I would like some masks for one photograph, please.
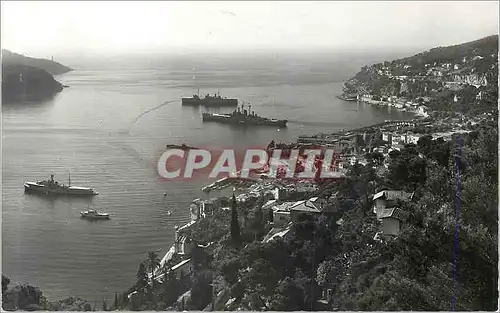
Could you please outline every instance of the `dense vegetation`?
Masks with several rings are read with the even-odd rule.
[[[170,277],[169,282],[155,285],[145,293],[142,302],[134,304],[124,301],[122,308],[133,309],[171,309],[202,310],[212,302],[212,282],[216,285],[215,310],[317,310],[321,309],[362,310],[495,310],[497,305],[497,185],[497,128],[493,120],[467,135],[457,136],[452,141],[432,140],[431,136],[422,136],[417,145],[409,144],[402,151],[389,154],[389,168],[385,176],[378,176],[372,166],[382,164],[383,155],[371,155],[367,166],[355,165],[350,171],[349,176],[344,182],[324,184],[317,195],[327,198],[328,214],[314,217],[305,217],[293,225],[286,236],[263,244],[262,240],[269,227],[269,212],[263,212],[259,201],[233,206],[231,211],[219,212],[192,227],[191,234],[200,244],[215,241],[212,258],[202,250],[195,251],[196,266],[192,277],[184,277],[184,282]],[[404,227],[399,237],[380,241],[374,239],[380,225],[373,215],[371,196],[376,192],[386,188],[397,188],[416,193],[412,201],[399,203],[406,214]],[[326,289],[332,289],[332,299],[327,303],[318,301]],[[192,291],[187,298],[178,298],[187,290]]]
[[[18,100],[38,101],[48,98],[63,90],[63,86],[53,78],[50,74],[43,70],[38,68],[22,65],[2,65],[2,103]]]

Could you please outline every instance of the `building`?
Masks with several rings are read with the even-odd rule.
[[[420,135],[414,134],[408,134],[407,139],[407,143],[412,143],[416,145],[417,144],[419,139],[420,139]]]
[[[296,202],[294,206],[290,207],[290,213],[292,221],[298,221],[302,215],[312,215],[321,214],[322,210],[321,209],[322,206],[318,197],[315,197],[308,200],[304,200]]]
[[[288,223],[285,227],[281,228],[276,227],[271,229],[261,242],[266,243],[278,238],[286,239],[291,229],[292,223]]]
[[[384,209],[391,208],[397,205],[399,201],[409,201],[413,198],[413,193],[409,193],[399,190],[384,190],[377,193],[373,196],[373,201],[375,201],[373,211],[377,215],[377,219],[381,215]]]
[[[272,223],[273,222],[275,226],[279,227],[289,223],[291,220],[290,207],[294,205],[296,203],[294,202],[286,202],[272,207],[273,215],[272,213],[273,219]]]
[[[285,202],[277,205],[273,205],[271,209],[272,209],[273,222],[276,227],[280,227],[285,225],[293,221],[299,220],[300,216],[304,214],[310,215],[313,214],[319,214],[322,212],[322,208],[323,204],[321,199],[315,197],[308,200],[304,200],[291,202]]]
[[[392,142],[392,133],[383,133],[382,136],[382,140],[390,143]]]
[[[404,213],[401,209],[397,207],[392,207],[394,208],[385,209],[379,214],[378,218],[382,224],[382,234],[385,235],[394,236],[399,235],[401,229],[405,219]]]

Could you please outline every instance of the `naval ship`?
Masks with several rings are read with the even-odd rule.
[[[238,125],[245,126],[260,125],[281,127],[282,128],[286,127],[288,120],[280,120],[263,117],[259,116],[253,111],[251,111],[251,104],[248,110],[244,109],[244,104],[239,107],[231,113],[227,114],[207,113],[203,113],[202,117],[204,122],[206,121],[210,121],[228,124]]]
[[[202,105],[208,107],[213,107],[234,106],[238,106],[238,99],[229,99],[225,97],[221,97],[219,93],[212,95],[208,94],[202,98],[198,95],[194,95],[190,98],[182,98],[182,105],[192,105],[197,106]]]
[[[58,182],[54,180],[54,174],[51,174],[49,180],[46,180],[34,182],[25,182],[24,185],[25,193],[37,193],[47,195],[56,195],[79,196],[93,196],[98,194],[94,189],[86,187],[71,186],[71,179],[69,175],[69,177],[67,186]]]

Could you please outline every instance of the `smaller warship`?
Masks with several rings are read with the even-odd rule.
[[[234,106],[238,106],[238,99],[230,99],[225,97],[221,97],[219,93],[213,95],[207,94],[202,98],[197,94],[190,98],[182,98],[182,105],[200,106],[198,105],[209,107],[213,107]]]

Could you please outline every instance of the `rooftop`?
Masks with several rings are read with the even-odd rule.
[[[378,200],[376,199],[382,198],[388,200],[408,200],[412,198],[413,194],[414,193],[409,193],[399,190],[384,190],[377,193],[373,196],[373,200]]]
[[[404,212],[400,208],[394,207],[395,208],[385,209],[378,215],[378,219],[392,218],[400,220],[404,220]]]

